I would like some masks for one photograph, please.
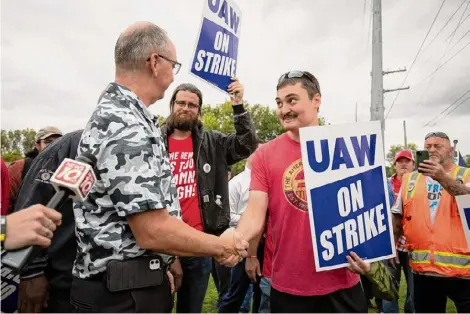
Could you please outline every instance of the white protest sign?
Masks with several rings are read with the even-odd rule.
[[[230,77],[235,77],[238,59],[238,45],[240,36],[241,20],[241,11],[233,0],[204,0],[204,4],[202,20],[197,39],[194,52],[191,63],[190,73],[200,78],[218,88],[225,93],[231,81]]]
[[[341,268],[348,265],[346,257],[352,250],[364,260],[375,261],[395,257],[395,249],[388,192],[385,169],[385,162],[379,121],[346,125],[335,125],[300,128],[300,135],[303,167],[307,192],[308,206],[316,270],[321,271]]]
[[[463,229],[466,237],[467,245],[470,249],[470,195],[463,195],[459,196],[456,196],[456,199],[460,216],[462,223]]]

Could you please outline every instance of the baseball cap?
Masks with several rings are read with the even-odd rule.
[[[399,158],[406,158],[410,160],[415,161],[415,160],[411,151],[405,150],[403,150],[399,152],[395,155],[395,157],[394,161],[396,162]]]
[[[39,130],[35,138],[36,142],[38,142],[47,138],[54,135],[62,136],[63,135],[61,131],[57,128],[55,127],[49,126]]]

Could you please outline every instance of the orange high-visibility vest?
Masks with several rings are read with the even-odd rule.
[[[425,177],[415,171],[405,175],[401,190],[403,203],[402,227],[407,240],[406,246],[410,253],[410,265],[414,272],[419,273],[437,274],[448,277],[470,277],[470,250],[467,244],[455,198],[444,189],[441,195],[434,223],[431,224],[429,203]],[[452,171],[453,177],[465,184],[469,179],[470,169],[456,166]]]

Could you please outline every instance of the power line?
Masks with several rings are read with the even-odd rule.
[[[452,46],[450,50],[454,50],[453,49],[458,43],[460,43],[460,42],[466,35],[470,33],[470,28],[456,43]]]
[[[438,67],[432,72],[424,79],[420,81],[417,85],[423,82],[428,79],[433,75],[436,73],[444,66],[454,58],[467,47],[470,45],[470,42],[469,42],[465,45],[451,57],[446,61]]]
[[[458,29],[468,17],[469,15],[470,17],[470,13],[465,19],[465,20],[462,21],[464,15],[470,3],[470,0],[469,0],[466,6],[458,23],[455,30],[449,35],[447,39],[452,36],[452,39]]]
[[[461,99],[467,94],[470,93],[470,89],[468,90],[456,100],[453,102],[436,116],[425,124],[423,125],[425,126],[429,126],[432,124],[430,123],[435,123],[441,115],[445,113],[448,110],[456,103]],[[462,103],[466,101],[469,98],[466,98]],[[454,110],[455,110],[454,108],[451,112]],[[449,114],[448,112],[446,115]],[[460,107],[460,104],[459,105]]]
[[[405,77],[400,88],[403,88],[408,77],[417,59],[418,58],[422,48],[432,29],[432,28],[436,21],[446,1],[447,0],[443,0],[441,5],[429,28],[428,32],[427,32],[425,37],[419,48],[417,53]],[[400,91],[398,91],[387,114],[384,119],[387,119],[400,93]]]
[[[467,5],[464,10],[459,20],[455,29],[454,28],[453,34],[448,43],[446,49],[441,57],[438,62],[436,69],[440,67],[441,65],[443,60],[450,50],[449,49],[452,42],[457,31],[461,24],[462,19],[470,3],[470,0],[466,0],[459,6],[459,10],[465,1],[467,1]],[[422,102],[422,101],[424,97],[424,100],[428,99],[426,97],[428,96],[427,91],[432,82],[434,78],[433,76],[428,82],[423,92],[420,96],[417,102],[416,108],[419,108]],[[457,13],[458,9],[456,10],[452,16],[453,16]]]
[[[433,126],[440,121],[442,121],[442,120],[453,112],[468,100],[470,99],[470,96],[466,98],[461,102],[455,106],[454,106],[452,110],[449,111],[440,118],[442,119],[439,119],[433,122],[430,126]]]
[[[467,0],[463,0],[461,4],[459,6],[449,18],[441,28],[438,32],[433,38],[427,45],[423,50],[423,52],[428,48],[429,48],[434,41],[441,33],[444,29],[449,23],[462,6]],[[469,2],[470,4],[470,1]]]

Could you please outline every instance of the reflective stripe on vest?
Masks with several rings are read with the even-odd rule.
[[[436,251],[434,256],[434,264],[442,266],[445,266],[459,268],[469,268],[470,270],[470,255],[455,254],[447,252],[444,252]]]
[[[421,175],[419,172],[415,171],[410,175],[408,182],[407,183],[407,190],[406,199],[409,199],[413,197],[415,193],[415,190],[416,184],[419,179]],[[453,173],[453,177],[458,181],[462,182],[463,184],[463,178],[466,178],[470,171],[470,168],[460,167],[461,166],[456,166]]]
[[[468,168],[457,166],[454,173],[454,177],[455,177],[457,181],[459,181],[463,182],[463,178],[465,178],[470,170],[470,168]]]
[[[416,183],[419,179],[421,175],[421,174],[416,171],[414,171],[410,176],[408,181],[407,184],[407,190],[406,199],[409,199],[414,196]]]
[[[429,250],[415,250],[411,252],[410,253],[410,257],[412,261],[412,263],[419,264],[428,264],[430,263],[430,259],[431,251]]]

